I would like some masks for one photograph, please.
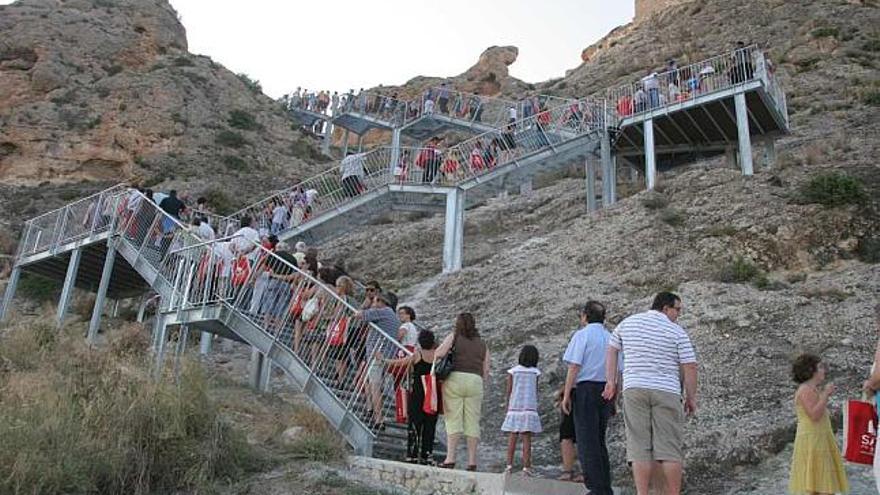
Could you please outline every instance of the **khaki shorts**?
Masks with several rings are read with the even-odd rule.
[[[623,391],[623,400],[627,457],[627,462],[656,461],[682,462],[683,458],[682,445],[684,416],[681,396],[673,393],[640,388],[634,388]]]

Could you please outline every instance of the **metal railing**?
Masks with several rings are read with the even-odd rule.
[[[250,251],[234,256],[232,246],[248,246],[247,242],[240,239],[223,239],[184,247],[170,252],[162,259],[161,272],[163,277],[173,283],[173,294],[168,304],[167,311],[185,310],[212,304],[223,304],[271,337],[275,344],[292,352],[309,371],[311,376],[322,383],[351,414],[375,435],[382,423],[394,421],[394,393],[404,375],[386,369],[385,360],[409,355],[409,351],[399,344],[396,338],[362,317],[352,297],[353,284],[348,286],[337,281],[337,287],[329,287],[305,270],[299,268],[259,245],[250,244]]]
[[[94,236],[107,231],[118,206],[112,199],[126,187],[122,184],[117,184],[107,189],[27,221],[24,226],[15,261],[19,261],[22,257],[35,255],[44,252],[55,252],[59,245]]]
[[[426,148],[418,155],[401,155],[398,166],[405,171],[396,179],[401,183],[455,185],[489,173],[498,168],[519,161],[527,156],[552,149],[558,144],[583,135],[602,130],[608,125],[616,125],[611,121],[604,101],[587,98],[572,104],[541,111],[537,115],[509,124],[498,130],[490,131],[474,137],[449,148]]]
[[[636,82],[607,90],[606,96],[618,118],[624,118],[652,111],[670,105],[692,100],[704,95],[724,90],[756,80],[756,68],[759,64],[763,67],[763,56],[756,46],[750,46],[675,69],[659,73],[653,73]]]
[[[255,220],[261,232],[275,233],[296,227],[325,212],[333,209],[368,192],[387,185],[393,176],[402,172],[394,167],[394,148],[385,147],[348,157],[336,168],[328,170],[278,192],[229,216],[230,221],[238,221],[245,216]],[[401,147],[400,152],[401,156],[415,156],[421,152],[421,148]]]
[[[500,127],[508,123],[512,116],[514,121],[520,119],[522,115],[517,102],[500,98],[481,95],[460,91],[447,87],[432,87],[424,91],[420,97],[408,103],[406,123],[410,123],[428,114],[444,116],[474,123],[481,123],[495,127]],[[515,114],[511,116],[511,109],[515,110]]]

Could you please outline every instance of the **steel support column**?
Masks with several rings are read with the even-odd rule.
[[[0,322],[4,321],[8,316],[15,293],[20,279],[21,271],[20,267],[14,267],[8,280],[2,304],[0,304]]]
[[[587,212],[595,212],[598,208],[596,197],[596,161],[594,156],[590,153],[588,153],[585,160],[585,178],[586,198]]]
[[[393,175],[394,171],[399,164],[400,156],[400,150],[401,132],[400,128],[392,128],[391,157],[391,161],[390,166],[389,173]]]
[[[363,151],[363,139],[364,135],[362,134],[358,136],[357,145],[358,153],[362,153]]]
[[[213,334],[208,332],[201,332],[200,341],[200,351],[199,351],[201,355],[208,355],[211,353],[213,340]]]
[[[349,144],[349,139],[350,135],[348,129],[345,129],[343,135],[343,149],[342,153],[343,157],[347,156],[348,152]]]
[[[648,119],[644,121],[645,164],[646,186],[648,190],[653,190],[656,184],[656,164],[655,145],[653,123],[653,119]]]
[[[82,255],[82,247],[73,250],[70,257],[62,291],[57,308],[56,319],[56,324],[59,329],[62,327],[68,310],[78,272],[79,265]]]
[[[264,354],[259,351],[256,347],[252,347],[249,375],[251,388],[261,391],[267,391],[269,384],[269,377],[271,373],[271,364],[266,358]]]
[[[748,111],[744,93],[737,93],[734,96],[738,134],[738,148],[740,161],[740,165],[743,175],[749,176],[753,175],[753,164],[751,140],[750,136]]]
[[[167,324],[165,320],[165,315],[157,313],[154,331],[154,350],[155,358],[153,374],[154,380],[158,381],[162,374],[167,343]]]
[[[323,136],[323,140],[321,148],[323,153],[328,156],[330,152],[330,147],[332,136],[332,131],[333,127],[330,121],[326,121]]]
[[[616,165],[612,156],[610,135],[607,131],[603,133],[601,144],[602,177],[603,189],[602,200],[603,198],[603,207],[607,207],[616,203]]]
[[[768,138],[764,143],[763,166],[766,169],[771,169],[775,167],[776,161],[776,153],[775,142],[772,138]]]
[[[459,188],[453,188],[447,193],[446,200],[445,229],[443,251],[443,273],[452,273],[458,271],[462,268],[463,236],[464,216],[464,207],[465,191]]]
[[[104,262],[103,269],[88,330],[87,340],[90,344],[94,344],[100,327],[101,318],[106,300],[107,292],[112,274],[116,253],[116,240],[112,239],[108,241],[106,254]]]

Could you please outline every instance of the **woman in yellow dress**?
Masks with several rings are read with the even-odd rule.
[[[827,409],[829,398],[835,389],[832,384],[823,385],[827,369],[818,356],[810,354],[803,354],[794,360],[792,371],[794,381],[799,384],[795,397],[798,423],[790,474],[789,493],[797,495],[828,495],[848,493],[849,489],[840,454],[832,429]]]

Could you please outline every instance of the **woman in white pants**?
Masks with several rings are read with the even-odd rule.
[[[863,387],[866,392],[873,397],[877,410],[880,411],[880,339],[878,342],[875,352],[873,364],[869,378],[864,382]],[[880,449],[875,449],[875,454],[873,467],[873,471],[877,488],[878,494],[880,494]],[[880,302],[875,307],[874,315],[878,333],[880,333]]]

